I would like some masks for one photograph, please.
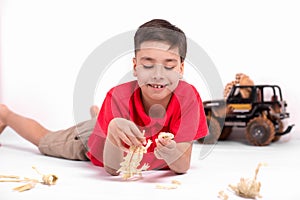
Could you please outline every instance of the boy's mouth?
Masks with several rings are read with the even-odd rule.
[[[166,87],[166,85],[156,84],[148,84],[148,86],[149,86],[156,89],[161,89]]]

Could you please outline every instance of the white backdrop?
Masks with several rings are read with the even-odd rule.
[[[58,129],[68,127],[74,123],[73,112],[73,95],[75,82],[82,65],[89,55],[101,44],[112,37],[124,32],[134,30],[143,23],[154,18],[164,18],[183,29],[187,36],[203,48],[215,64],[224,85],[234,79],[236,72],[242,72],[247,74],[257,83],[276,84],[280,85],[283,91],[283,95],[288,104],[288,110],[291,114],[290,123],[296,124],[292,137],[300,137],[297,123],[300,117],[297,107],[300,99],[299,77],[296,71],[300,64],[299,54],[300,50],[299,5],[297,1],[287,0],[262,0],[242,1],[238,0],[184,1],[172,0],[168,1],[154,0],[145,2],[138,0],[117,1],[65,0],[1,0],[1,37],[0,100],[17,112],[36,119],[51,129]],[[99,86],[95,92],[95,104],[100,106],[104,95],[109,88],[119,81],[119,77],[130,71],[132,54],[118,58],[108,73],[99,82]],[[184,78],[198,88],[203,100],[209,100],[210,96],[205,84],[187,65]]]

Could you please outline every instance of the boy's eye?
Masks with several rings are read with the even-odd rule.
[[[152,65],[143,65],[144,68],[149,69],[155,67]]]
[[[175,68],[174,66],[165,66],[163,67],[167,70],[171,70]]]
[[[154,68],[154,65],[144,65],[142,66],[146,69],[149,69]],[[169,70],[171,70],[175,68],[174,66],[164,66],[164,69]]]

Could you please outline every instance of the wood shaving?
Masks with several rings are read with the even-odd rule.
[[[32,168],[40,175],[42,176],[41,180],[34,179],[30,178],[25,178],[27,177],[21,178],[20,176],[8,175],[0,175],[0,182],[26,182],[26,184],[13,188],[13,190],[21,192],[34,188],[37,183],[39,183],[47,185],[54,185],[58,179],[59,178],[55,175],[51,174],[45,174],[47,175],[42,174],[33,166]]]
[[[223,190],[218,193],[218,198],[222,199],[223,200],[228,200],[228,196]]]
[[[230,188],[235,192],[235,194],[241,197],[254,199],[259,198],[261,198],[260,192],[261,184],[260,182],[255,179],[257,179],[257,175],[261,166],[265,166],[267,164],[261,163],[259,163],[255,171],[255,174],[253,179],[249,178],[241,178],[239,183],[235,186],[230,184],[229,187]]]
[[[56,175],[50,174],[43,174],[38,171],[35,167],[32,167],[36,172],[42,176],[42,181],[39,183],[42,183],[46,185],[53,185],[57,183],[55,182],[59,179],[58,178]]]
[[[171,182],[172,184],[181,185],[181,182],[180,182],[176,180],[172,180]]]
[[[165,184],[167,183],[163,184],[157,184],[156,187],[158,189],[164,189],[166,190],[177,189],[180,184],[181,186],[181,182],[180,182],[176,180],[172,180],[171,184]]]
[[[121,167],[119,168],[117,172],[119,172],[122,174],[122,178],[125,180],[127,180],[131,178],[136,175],[142,176],[142,171],[148,170],[147,169],[150,167],[146,162],[143,166],[139,167],[144,153],[146,153],[148,148],[149,148],[152,143],[152,141],[150,140],[148,140],[146,145],[144,146],[131,146],[129,149],[129,151],[123,159],[123,162],[120,163]]]
[[[20,192],[22,192],[28,190],[29,190],[35,187],[36,183],[38,183],[38,181],[36,180],[31,180],[30,182],[24,185],[22,185],[18,187],[13,188],[13,190]]]
[[[167,132],[160,132],[158,136],[158,139],[167,139],[172,140],[174,137],[175,136],[171,133]]]
[[[20,177],[19,176],[14,176],[14,175],[0,175],[0,179],[3,178],[19,179]],[[1,180],[0,181],[1,181]]]
[[[174,184],[157,184],[156,187],[158,189],[163,189],[168,190],[173,189],[177,189],[178,185]]]

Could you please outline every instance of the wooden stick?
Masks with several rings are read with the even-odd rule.
[[[0,175],[0,178],[6,178],[19,179],[20,177],[19,176],[9,175]]]

